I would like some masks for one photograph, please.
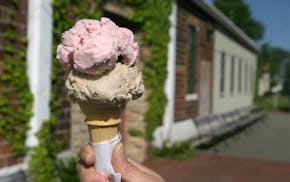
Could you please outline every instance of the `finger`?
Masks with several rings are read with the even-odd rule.
[[[142,165],[138,162],[133,159],[129,158],[127,158],[128,160],[131,164],[145,173],[147,173],[149,175],[154,176],[158,178],[159,178],[160,181],[164,181],[162,177],[155,172],[148,168]]]
[[[93,148],[92,149],[91,145],[87,144],[81,147],[79,157],[80,155],[80,162],[86,166],[91,166],[93,165],[95,160],[96,160],[95,154]]]
[[[97,173],[94,167],[86,167],[80,163],[78,163],[77,166],[77,171],[79,175],[80,181],[83,182],[109,182],[109,180],[107,176],[102,175],[99,173]]]
[[[156,177],[149,175],[136,167],[130,163],[125,155],[125,152],[124,147],[122,143],[119,143],[114,147],[112,157],[112,164],[115,171],[122,174],[122,181],[128,182],[131,181],[145,182],[146,181],[159,181]]]

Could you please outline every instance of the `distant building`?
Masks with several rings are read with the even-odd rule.
[[[270,77],[270,73],[266,73],[268,72],[264,73],[263,73],[258,80],[258,93],[257,93],[259,97],[263,97],[266,93],[270,91],[271,86],[270,85],[271,81]]]

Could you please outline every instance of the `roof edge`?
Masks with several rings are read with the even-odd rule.
[[[249,46],[255,51],[258,52],[260,51],[260,47],[247,35],[236,25],[227,17],[214,6],[203,0],[191,0],[191,2],[195,4],[208,14],[216,21],[223,26],[232,33],[240,38]]]

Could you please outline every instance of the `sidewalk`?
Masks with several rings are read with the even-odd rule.
[[[167,182],[175,181],[210,182],[259,182],[257,181],[270,182],[276,181],[283,182],[290,181],[290,146],[289,142],[290,136],[290,113],[276,112],[270,112],[266,118],[262,121],[258,121],[257,123],[238,134],[229,138],[210,148],[199,151],[199,154],[191,158],[181,162],[162,160],[156,160],[145,163],[145,165],[154,170],[164,177]]]
[[[263,160],[281,162],[290,162],[290,113],[280,112],[268,112],[266,118],[261,121],[259,121],[245,130],[231,137],[208,149],[201,151],[201,153],[212,154],[218,154],[226,156],[231,156],[244,157]]]
[[[185,182],[257,182],[261,181],[266,182],[290,182],[290,164],[285,163],[271,162],[259,160],[236,157],[230,157],[217,155],[213,155],[201,154],[181,162],[173,161],[157,160],[146,163],[146,167],[147,166],[152,169],[158,173],[164,178],[166,182],[176,182],[180,181]]]

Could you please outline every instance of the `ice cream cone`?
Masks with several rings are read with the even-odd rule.
[[[92,143],[100,143],[104,141],[108,141],[115,137],[119,132],[119,125],[121,121],[120,116],[126,105],[126,102],[122,102],[109,104],[99,104],[86,102],[82,102],[78,104],[86,117],[85,121],[88,126],[89,135],[91,144]]]

